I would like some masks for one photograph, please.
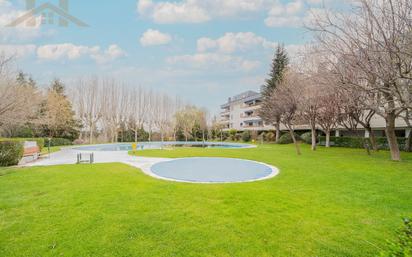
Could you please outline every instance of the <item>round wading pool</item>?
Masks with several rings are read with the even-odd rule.
[[[149,172],[156,177],[163,179],[182,182],[201,183],[223,183],[244,182],[260,180],[271,178],[278,174],[278,169],[272,166],[257,162],[239,159],[223,158],[212,158],[207,157],[203,158],[184,158],[161,162],[151,166]]]

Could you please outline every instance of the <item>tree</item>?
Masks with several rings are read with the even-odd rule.
[[[270,103],[269,108],[278,114],[280,118],[280,122],[288,129],[291,137],[295,146],[297,154],[300,155],[301,151],[294,132],[294,127],[298,119],[299,105],[301,98],[301,90],[303,83],[302,75],[293,71],[288,71],[285,75],[282,81],[272,94],[268,103]]]
[[[285,74],[289,63],[289,60],[285,49],[282,45],[278,45],[272,62],[271,69],[268,80],[267,78],[265,84],[262,88],[262,93],[263,99],[262,108],[259,114],[265,122],[272,124],[276,127],[276,143],[279,139],[280,135],[280,118],[278,113],[270,113],[270,101],[273,92],[283,80]]]
[[[147,100],[148,94],[146,90],[142,87],[140,86],[136,89],[135,87],[130,93],[131,99],[130,104],[131,104],[130,108],[129,119],[130,128],[134,133],[134,141],[137,142],[138,140],[139,134],[142,130],[144,125],[147,118]]]
[[[13,74],[10,70],[10,65],[13,59],[4,55],[0,55],[0,128],[3,132],[12,130],[18,127],[26,124],[32,121],[37,113],[39,108],[39,104],[41,100],[41,95],[33,83],[27,83],[25,75],[21,81],[17,78],[13,77]]]
[[[71,102],[65,94],[65,87],[63,83],[58,80],[54,80],[52,84],[47,92],[46,98],[42,105],[39,121],[38,121],[43,127],[44,132],[51,137],[58,137],[67,138],[73,140],[77,138],[78,136],[80,126],[79,121],[75,119],[75,113],[73,110]]]
[[[75,104],[78,116],[82,122],[85,128],[88,129],[88,141],[91,145],[93,143],[94,135],[98,123],[102,117],[102,109],[103,105],[102,100],[102,90],[98,78],[91,78],[86,80],[79,80],[75,89],[75,94],[73,100]]]
[[[189,138],[193,137],[193,131],[197,123],[199,125],[198,120],[199,110],[194,106],[190,105],[186,105],[182,110],[178,111],[175,115],[176,123],[177,127],[181,129],[185,138],[185,141],[188,141]]]
[[[395,119],[410,106],[410,88],[412,76],[412,55],[410,49],[410,33],[412,29],[412,22],[410,18],[411,8],[410,0],[384,0],[380,1],[370,0],[357,0],[352,2],[352,10],[349,14],[342,11],[327,12],[320,15],[316,15],[310,28],[315,34],[316,42],[329,57],[330,63],[337,74],[341,75],[345,82],[340,85],[346,88],[351,87],[377,97],[377,101],[371,101],[372,105],[368,107],[386,120],[386,133],[391,153],[392,160],[400,160],[400,154],[395,132]],[[351,74],[358,74],[353,78],[346,76],[349,70]]]

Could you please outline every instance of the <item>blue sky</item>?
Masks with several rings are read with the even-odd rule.
[[[16,66],[33,77],[44,85],[53,78],[61,78],[69,84],[79,77],[94,75],[114,78],[131,86],[141,85],[174,95],[178,95],[190,102],[210,109],[211,113],[217,113],[220,104],[225,102],[228,97],[249,90],[258,90],[263,83],[269,70],[270,62],[276,43],[284,43],[293,57],[310,38],[308,33],[302,28],[302,24],[310,19],[312,14],[323,10],[322,0],[172,0],[163,1],[139,0],[127,0],[119,1],[107,0],[91,1],[69,0],[69,13],[87,23],[89,27],[81,28],[71,24],[68,28],[52,25],[43,25],[32,28],[23,25],[16,28],[8,28],[4,26],[26,12],[24,0],[0,0],[0,51],[18,56]],[[59,0],[38,0],[37,5],[47,2],[57,5]]]

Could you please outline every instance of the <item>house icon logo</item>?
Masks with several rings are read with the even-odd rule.
[[[19,25],[24,24],[28,27],[35,27],[39,25],[57,25],[63,27],[68,27],[70,23],[71,23],[80,27],[88,27],[88,25],[79,19],[69,14],[69,5],[68,0],[59,0],[59,5],[57,6],[48,2],[36,7],[36,0],[26,0],[26,6],[27,12],[6,26],[11,27],[15,27]],[[40,17],[40,23],[39,21],[38,17]]]

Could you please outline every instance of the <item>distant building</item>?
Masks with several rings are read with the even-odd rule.
[[[256,131],[266,131],[276,129],[270,124],[266,124],[258,115],[258,111],[261,107],[262,97],[260,93],[253,91],[247,91],[238,95],[228,98],[227,103],[221,105],[220,122],[224,127],[225,130],[234,129],[238,131],[243,131],[247,130]],[[345,127],[338,126],[336,130],[333,131],[332,136],[362,136],[369,137],[368,133],[360,125],[356,131],[348,131]],[[385,137],[385,121],[380,115],[375,115],[371,121],[371,125],[375,135],[378,137]],[[396,119],[396,126],[397,128],[396,133],[398,137],[407,137],[411,131],[407,126],[403,119]],[[296,126],[296,131],[306,131],[310,130],[309,125]],[[280,130],[286,130],[282,125]]]
[[[258,115],[258,111],[261,107],[262,98],[261,94],[254,91],[248,91],[243,93],[229,98],[227,103],[221,105],[220,120],[226,130],[235,129],[239,131],[249,130],[260,131],[269,130],[274,129],[274,127],[266,124],[263,121]]]

